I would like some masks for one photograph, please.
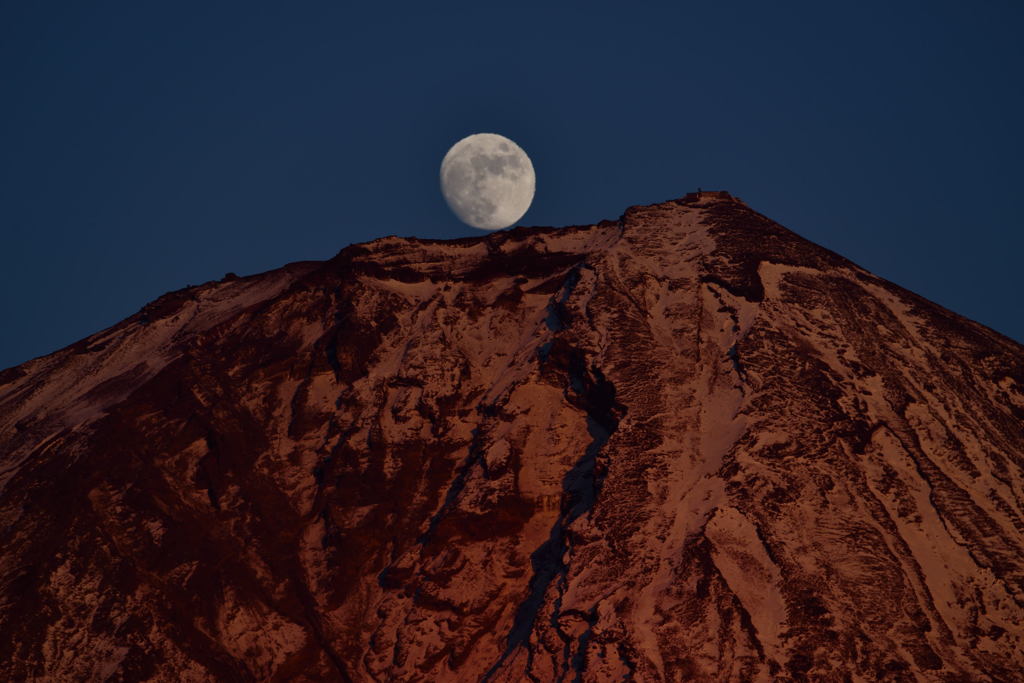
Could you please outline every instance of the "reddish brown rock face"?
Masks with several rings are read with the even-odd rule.
[[[329,262],[297,264],[263,275],[209,284],[168,295],[114,328],[0,376],[0,678],[76,680],[614,681],[767,680],[1013,680],[1024,666],[1024,348],[929,303],[800,238],[726,196],[706,196],[629,210],[620,221],[579,228],[518,230],[450,243],[391,238],[348,248]]]

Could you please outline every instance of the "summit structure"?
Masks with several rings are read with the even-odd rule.
[[[704,193],[627,211],[620,220],[582,227],[523,229],[452,241],[387,238],[347,248],[332,259],[186,289],[163,296],[131,318],[61,351],[0,373],[0,678],[12,680],[667,681],[783,680],[1008,681],[1024,669],[1024,347],[894,285],[781,227],[725,193]]]

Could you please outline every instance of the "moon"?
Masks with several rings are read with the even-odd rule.
[[[515,224],[528,210],[534,197],[536,180],[533,166],[528,156],[515,142],[501,135],[489,133],[477,133],[464,138],[453,145],[442,160],[440,171],[441,190],[449,206],[460,220],[473,227],[485,230],[498,230]]]

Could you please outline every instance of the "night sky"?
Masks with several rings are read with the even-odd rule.
[[[252,274],[298,260],[327,259],[348,244],[391,234],[441,238],[483,234],[456,221],[438,190],[438,166],[449,146],[470,132],[499,132],[529,152],[537,173],[537,197],[523,225],[584,224],[618,217],[628,205],[659,202],[700,188],[729,190],[769,217],[909,289],[1018,340],[1024,340],[1022,182],[1024,178],[1024,2],[775,3],[754,2],[590,3],[438,3],[244,2],[0,2],[0,368],[42,355],[115,323],[166,291],[222,277],[225,273]]]

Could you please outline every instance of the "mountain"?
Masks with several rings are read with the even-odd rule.
[[[704,193],[626,211],[621,219],[584,227],[519,229],[452,241],[388,238],[346,248],[334,258],[172,292],[105,332],[0,374],[0,677],[10,680],[673,681],[792,680],[1009,681],[1024,671],[1024,347],[867,272],[767,219],[726,193]]]

